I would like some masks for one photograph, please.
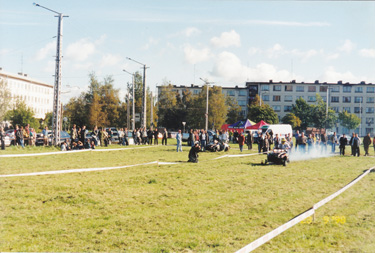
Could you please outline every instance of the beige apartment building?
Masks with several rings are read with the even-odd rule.
[[[40,119],[44,119],[47,112],[52,112],[53,106],[53,92],[54,86],[29,78],[27,74],[19,73],[18,74],[8,73],[4,71],[0,68],[0,81],[4,81],[7,85],[8,89],[11,94],[11,101],[9,105],[9,109],[12,109],[15,104],[17,100],[23,100],[29,108],[30,107],[34,112],[36,118]]]

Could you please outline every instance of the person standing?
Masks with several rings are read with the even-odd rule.
[[[246,137],[246,143],[248,147],[248,150],[252,150],[253,136],[251,132],[252,131],[249,131]]]
[[[182,152],[182,135],[181,130],[178,130],[178,132],[176,136],[177,144],[177,152]]]
[[[264,138],[266,138],[261,134],[259,134],[258,137],[258,153],[262,153],[263,146],[264,142]]]
[[[297,130],[294,136],[295,138],[296,146],[295,144],[295,149],[297,152],[297,148],[299,144],[299,140],[300,136],[299,130]]]
[[[344,157],[345,153],[345,147],[347,143],[347,139],[344,133],[340,138],[339,141],[339,145],[340,155],[343,155]]]
[[[245,142],[245,138],[242,132],[240,132],[238,138],[238,142],[241,153],[243,150],[243,146]]]
[[[158,145],[158,134],[159,136],[158,128],[155,128],[154,133],[153,131],[154,139],[154,145]]]
[[[327,151],[327,137],[326,133],[322,133],[320,137],[321,153],[326,153]]]
[[[338,142],[338,141],[337,137],[336,132],[334,132],[331,138],[331,145],[332,149],[331,152],[334,153],[335,153],[336,146]]]
[[[207,135],[205,131],[205,130],[202,129],[200,136],[201,147],[202,151],[206,151],[206,150],[207,140],[206,142]]]
[[[166,128],[164,128],[162,141],[162,145],[167,145],[167,143],[168,133]]]
[[[81,132],[80,135],[80,140],[84,145],[86,141],[86,126],[82,126]]]
[[[368,150],[369,152],[369,147],[371,143],[371,140],[370,133],[369,133],[363,138],[363,142],[365,154],[364,156],[368,156],[369,155]]]
[[[357,133],[356,135],[355,133],[355,135],[353,139],[353,143],[354,155],[355,157],[357,155],[359,158],[360,154],[360,148],[359,150],[360,144],[360,140]]]
[[[304,132],[302,132],[301,135],[298,140],[298,144],[300,147],[302,153],[305,153],[306,152],[307,138],[304,134]]]
[[[48,146],[49,142],[48,144],[48,126],[45,126],[44,130],[42,131],[43,137],[43,146]]]
[[[355,137],[355,133],[352,133],[352,136],[349,142],[349,143],[351,147],[351,155],[354,156],[355,156],[355,151],[356,151],[354,147],[354,143],[353,142]]]
[[[2,150],[5,150],[5,133],[2,127],[0,127],[0,145]]]
[[[123,143],[121,144],[128,146],[129,146],[128,137],[129,132],[128,131],[126,127],[125,128],[123,134],[124,134],[123,137]]]

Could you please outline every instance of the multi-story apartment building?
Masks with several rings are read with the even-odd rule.
[[[361,126],[354,131],[362,136],[368,133],[374,133],[375,123],[374,125],[375,109],[375,85],[370,83],[366,84],[365,82],[355,83],[344,83],[340,81],[336,83],[320,83],[318,80],[313,83],[295,82],[297,81],[285,82],[274,82],[271,80],[268,82],[247,82],[246,85],[249,90],[248,100],[249,105],[256,95],[259,95],[265,103],[269,104],[278,115],[280,119],[290,112],[291,112],[292,106],[298,98],[302,98],[310,104],[316,103],[316,94],[319,94],[326,103],[328,95],[328,105],[337,113],[344,111],[356,114],[361,120]],[[349,134],[349,130],[344,128],[337,122],[336,129],[331,130],[341,133]]]
[[[242,108],[241,115],[244,118],[246,118],[247,112],[248,106],[247,108],[248,102],[248,89],[245,87],[240,87],[237,86],[233,87],[222,87],[222,93],[227,96],[233,97],[238,103],[241,108]],[[192,85],[188,86],[183,85],[179,86],[173,85],[172,91],[177,92],[179,92],[182,97],[182,93],[184,90],[188,90],[194,95],[198,95],[201,91],[203,86],[201,86],[190,84]],[[161,91],[160,86],[157,86],[158,90],[158,95]]]
[[[23,100],[27,106],[33,109],[36,118],[40,119],[44,119],[47,112],[52,112],[53,106],[53,86],[30,78],[25,74],[21,73],[15,74],[8,73],[4,71],[0,67],[0,81],[4,81],[7,85],[8,89],[11,94],[11,102],[8,109],[12,109],[15,104],[17,100]]]

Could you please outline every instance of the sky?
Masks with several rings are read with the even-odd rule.
[[[375,1],[265,1],[225,0],[158,0],[120,1],[78,0],[51,1],[41,0],[36,3],[68,16],[63,19],[62,66],[62,99],[63,103],[87,90],[90,73],[95,73],[99,80],[111,75],[114,80],[114,87],[120,90],[122,101],[126,93],[126,85],[133,77],[121,70],[125,69],[130,72],[142,71],[142,65],[126,59],[129,57],[147,66],[146,85],[155,93],[157,85],[168,83],[176,85],[205,84],[200,78],[225,87],[244,86],[247,81],[278,81],[288,82],[292,80],[299,82],[330,82],[375,83]],[[57,25],[58,20],[53,13],[33,5],[33,1],[19,0],[0,0],[0,66],[4,71],[12,73],[24,72],[32,78],[54,85]]]

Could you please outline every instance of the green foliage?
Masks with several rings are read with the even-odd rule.
[[[9,107],[11,99],[11,94],[9,90],[8,89],[7,84],[4,80],[0,80],[0,122],[2,122],[3,121],[6,114],[9,109]]]
[[[308,104],[307,103],[303,98],[300,98],[296,100],[295,104],[292,105],[292,113],[296,116],[301,120],[300,130],[304,130],[307,129],[308,126],[311,126],[312,122],[312,106]]]
[[[239,107],[237,100],[232,97],[228,96],[226,98],[226,104],[228,108],[227,118],[226,123],[233,123],[238,121],[241,119],[241,115],[240,114],[242,110],[240,105]]]
[[[53,113],[54,112],[49,112],[45,114],[45,117],[43,126],[40,128],[44,128],[44,126],[48,126],[49,129],[52,129]]]
[[[282,118],[282,122],[285,124],[289,124],[293,127],[291,128],[294,129],[299,128],[301,124],[301,120],[294,114],[293,113],[289,113],[287,114]]]
[[[259,102],[262,99],[257,95],[249,107],[247,118],[255,122],[258,122],[262,120],[268,123],[269,124],[275,124],[279,123],[278,116],[274,111],[268,104],[262,103],[260,107]]]
[[[38,130],[40,125],[38,120],[34,117],[34,113],[32,109],[28,107],[27,106],[24,101],[18,101],[16,104],[15,108],[7,112],[4,118],[12,123],[13,126],[18,125],[23,126],[27,126],[25,125],[30,124],[30,127]]]
[[[311,105],[311,113],[312,126],[313,126],[319,129],[325,128],[328,129],[333,128],[337,120],[337,118],[334,111],[329,108],[328,111],[328,115],[327,113],[327,109],[326,107],[327,105],[323,100],[319,94],[316,94],[316,98],[317,104],[315,105]]]
[[[339,119],[342,126],[345,127],[350,130],[355,129],[359,126],[361,121],[359,117],[354,114],[349,113],[346,111],[344,111],[339,113]]]

